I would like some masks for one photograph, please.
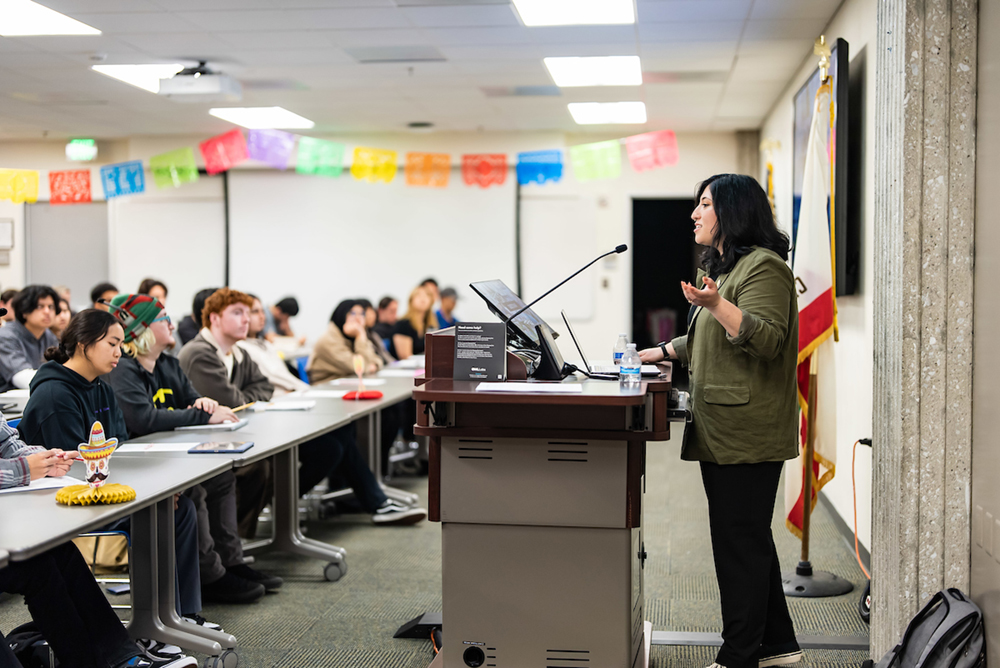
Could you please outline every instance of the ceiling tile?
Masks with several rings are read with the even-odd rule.
[[[427,31],[409,28],[402,29],[336,30],[332,31],[333,38],[337,46],[344,47],[365,47],[411,45],[429,46],[438,44],[429,38]]]
[[[141,12],[159,12],[165,9],[152,0],[34,0],[51,9],[75,18],[81,13],[118,13]]]
[[[331,48],[337,46],[334,36],[336,32],[325,30],[305,31],[301,30],[293,31],[269,30],[271,31],[236,31],[221,33],[214,38],[223,40],[227,44],[240,50],[250,50],[299,49]]]
[[[744,40],[751,41],[760,40],[789,39],[804,36],[818,37],[827,23],[827,19],[786,19],[750,20],[746,22],[746,29],[743,34]]]
[[[712,20],[716,17],[724,17],[728,20],[743,19],[747,18],[753,0],[667,0],[659,1],[642,2],[637,5],[637,16],[639,24],[655,22],[704,22]]]
[[[492,27],[424,29],[423,33],[433,44],[441,46],[489,45],[509,45],[513,46],[533,43],[527,28],[519,27]]]
[[[165,12],[155,13],[111,13],[77,14],[72,17],[106,33],[165,33],[190,31],[194,29],[194,25],[186,21],[177,14]]]
[[[704,21],[690,22],[639,24],[637,28],[641,43],[674,42],[691,42],[708,41],[713,42],[739,39],[744,25],[743,21],[720,20],[708,22]]]
[[[178,16],[205,30],[221,32],[248,30],[294,30],[404,28],[413,26],[400,10],[388,8],[366,9],[298,9],[266,11],[260,10],[231,12],[223,11],[178,12]]]
[[[348,64],[354,61],[340,49],[327,48],[325,49],[279,49],[257,50],[231,50],[226,53],[227,60],[249,67],[262,66],[288,66],[307,65]]]
[[[772,82],[787,83],[798,68],[798,61],[767,56],[749,56],[739,55],[732,71],[732,80],[743,82]]]
[[[514,13],[512,5],[474,5],[472,6],[412,7],[404,8],[399,10],[404,14],[417,26],[428,28],[443,27],[504,26],[517,26],[521,25]]]
[[[829,21],[835,13],[843,0],[755,0],[750,18],[755,19],[821,19],[825,22]]]

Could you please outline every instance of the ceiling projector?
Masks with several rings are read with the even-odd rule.
[[[173,101],[194,103],[209,102],[239,102],[242,97],[242,87],[236,79],[228,75],[212,71],[206,65],[206,61],[200,61],[197,66],[186,68],[170,78],[160,79],[158,94],[167,97]]]

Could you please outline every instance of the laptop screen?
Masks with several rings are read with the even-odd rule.
[[[561,313],[562,318],[578,352],[588,373],[592,372],[590,365],[580,345],[564,310]]]

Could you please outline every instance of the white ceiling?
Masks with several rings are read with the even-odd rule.
[[[106,138],[152,134],[215,134],[233,126],[207,114],[208,107],[237,105],[179,104],[92,72],[91,64],[142,63],[202,59],[244,83],[243,106],[281,105],[316,122],[315,134],[401,131],[412,121],[432,121],[436,129],[452,131],[607,131],[609,127],[576,126],[566,108],[567,102],[645,100],[649,122],[644,126],[615,126],[636,131],[670,128],[681,131],[728,130],[758,126],[839,6],[842,0],[636,0],[638,24],[625,26],[523,27],[509,0],[37,0],[47,6],[102,30],[100,36],[0,37],[0,139],[83,136]],[[558,96],[488,96],[483,88],[554,85],[542,63],[543,56],[640,55],[646,81],[642,86],[562,89]],[[446,59],[442,62],[360,63],[353,56],[375,47],[434,47]]]

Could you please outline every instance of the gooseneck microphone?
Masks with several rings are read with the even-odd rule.
[[[505,321],[509,322],[512,321],[542,299],[598,261],[612,254],[619,254],[625,252],[628,248],[626,244],[622,244],[617,246],[614,250],[605,253],[599,256],[568,277],[546,292],[516,312]]]

